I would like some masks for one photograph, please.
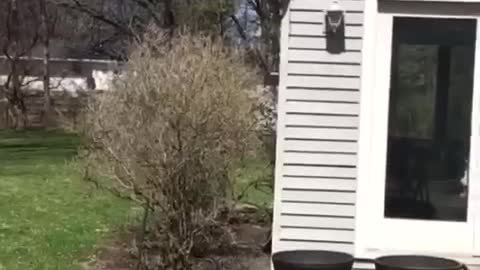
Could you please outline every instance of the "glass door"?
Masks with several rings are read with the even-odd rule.
[[[382,14],[384,24],[377,35],[377,51],[386,51],[389,56],[377,59],[377,82],[375,104],[379,104],[376,114],[382,113],[382,107],[385,115],[375,117],[376,135],[384,144],[377,147],[378,159],[385,160],[376,167],[378,178],[371,181],[375,186],[377,202],[384,204],[377,207],[376,220],[372,221],[376,234],[370,244],[380,250],[415,251],[422,253],[471,253],[474,248],[474,208],[472,204],[471,187],[473,168],[477,154],[471,146],[477,139],[472,134],[472,125],[478,126],[472,103],[476,98],[474,75],[477,43],[477,19],[429,18],[397,16]]]
[[[384,217],[395,218],[460,222],[467,222],[470,143],[476,25],[476,20],[441,19],[396,17],[393,21],[393,35],[390,84],[389,113],[387,144],[387,157]]]

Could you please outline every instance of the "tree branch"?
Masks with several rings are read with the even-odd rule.
[[[261,8],[261,2],[260,4],[259,0],[247,0],[248,4],[255,10],[257,14],[263,22],[264,18],[265,20],[265,15]],[[275,1],[277,0],[273,0]]]
[[[128,26],[122,25],[122,23],[118,22],[106,17],[106,16],[97,10],[90,8],[78,0],[71,0],[75,4],[71,4],[67,2],[58,2],[57,5],[61,7],[73,9],[88,15],[94,19],[95,19],[113,27],[116,29],[129,36],[134,36],[134,34]]]
[[[268,66],[266,61],[263,57],[258,48],[254,47],[249,44],[249,41],[245,31],[238,19],[235,15],[231,15],[230,17],[234,23],[238,32],[242,38],[247,44],[252,51],[253,49],[253,53],[255,57],[259,63],[266,74],[269,74],[270,72],[269,66]]]
[[[148,11],[153,18],[155,22],[158,26],[161,26],[162,24],[162,20],[158,13],[154,11],[156,10],[156,8],[154,4],[150,1],[140,0],[131,0],[136,3],[141,7]]]

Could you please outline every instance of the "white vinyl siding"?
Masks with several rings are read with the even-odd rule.
[[[344,52],[340,54],[331,54],[325,50],[319,49],[290,49],[289,54],[289,62],[302,62],[327,63],[337,63],[344,64],[359,65],[361,60],[361,52],[354,51],[350,52]]]
[[[287,189],[320,190],[329,190],[355,191],[356,187],[356,182],[351,178],[345,178],[331,177],[329,178],[325,177],[303,176],[295,176],[285,175],[283,178],[283,190]]]
[[[282,50],[289,50],[283,55],[284,69],[280,79],[283,86],[279,106],[279,124],[279,147],[276,184],[282,187],[277,189],[275,207],[279,208],[275,217],[277,226],[274,232],[274,251],[298,249],[322,249],[342,251],[352,253],[354,249],[356,191],[359,112],[362,37],[363,33],[363,10],[364,2],[360,0],[340,0],[340,6],[346,10],[346,51],[339,54],[332,54],[326,50],[325,27],[324,21],[325,11],[332,3],[327,0],[291,0],[290,9],[287,17],[289,29],[282,29],[282,34],[287,34],[289,39],[282,39]]]
[[[323,0],[292,0],[290,4],[290,9],[295,11],[296,10],[307,10],[320,11],[324,11],[329,8],[333,1]],[[339,0],[341,7],[345,9],[347,13],[350,12],[363,12],[364,8],[364,3],[360,0]]]

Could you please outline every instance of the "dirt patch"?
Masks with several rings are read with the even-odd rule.
[[[268,240],[270,225],[268,224],[233,223],[228,227],[233,237],[233,243],[234,249],[225,254],[209,256],[205,258],[198,259],[196,265],[198,270],[270,270],[270,257],[261,250]],[[121,233],[117,233],[116,237],[107,242],[88,262],[82,263],[83,270],[132,270],[136,269],[136,260],[134,254],[135,233],[132,228]]]
[[[88,262],[85,262],[81,264],[83,270],[128,270],[136,268],[134,255],[132,248],[135,237],[135,233],[133,229],[128,229],[128,230],[116,233],[115,237],[105,243],[104,247],[100,248],[95,255],[91,256]]]

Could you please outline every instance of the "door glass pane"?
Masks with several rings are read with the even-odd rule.
[[[385,202],[385,217],[453,221],[467,221],[468,165],[470,135],[476,24],[475,20],[436,19],[430,18],[403,18],[394,18],[389,114],[388,145]]]

